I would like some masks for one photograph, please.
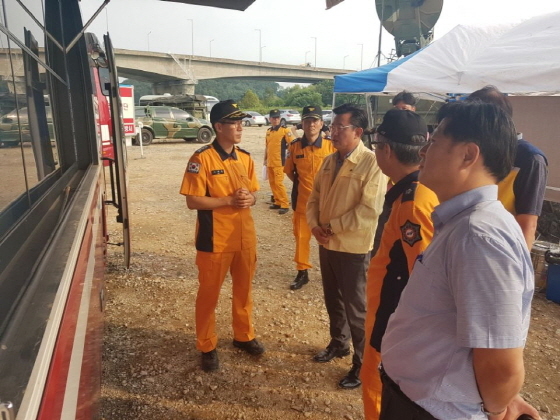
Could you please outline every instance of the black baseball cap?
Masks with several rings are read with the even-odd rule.
[[[232,98],[227,100],[221,101],[214,105],[211,110],[210,115],[210,120],[212,124],[220,121],[224,119],[235,120],[240,120],[250,115],[240,111],[238,105]]]
[[[318,106],[307,106],[303,108],[302,115],[302,119],[309,118],[317,118],[322,119],[322,109]]]
[[[281,116],[280,110],[278,109],[272,109],[274,110],[270,110],[269,115],[270,118],[279,117]]]
[[[414,135],[421,135],[427,138],[428,129],[426,124],[422,117],[413,111],[407,110],[392,109],[387,111],[383,118],[383,122],[377,127],[376,132],[382,135],[391,141],[402,144],[419,145],[411,140]]]

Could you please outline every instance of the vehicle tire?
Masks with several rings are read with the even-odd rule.
[[[198,131],[197,140],[200,143],[207,143],[211,141],[212,137],[212,132],[209,128],[205,127],[203,127]]]
[[[280,122],[282,126],[286,126],[286,121],[283,117]]]
[[[261,127],[264,125],[260,124],[257,126]]]
[[[266,125],[270,125],[270,121],[266,118],[265,119]]]
[[[248,121],[244,121],[244,126],[247,127],[251,125],[252,124]]]
[[[148,129],[143,128],[141,132],[142,138],[142,145],[145,146],[150,145],[152,142],[154,138],[154,136],[152,132]]]

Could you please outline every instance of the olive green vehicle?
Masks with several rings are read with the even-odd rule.
[[[154,138],[181,138],[187,141],[195,141],[201,143],[206,143],[210,142],[214,134],[211,124],[206,120],[194,117],[186,111],[175,107],[163,106],[135,106],[135,117],[137,123],[142,123],[142,145],[145,146],[151,144]],[[138,144],[137,138],[133,143]]]

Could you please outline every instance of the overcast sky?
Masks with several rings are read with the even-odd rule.
[[[244,12],[152,0],[113,0],[88,29],[100,36],[108,30],[116,48],[190,54],[194,38],[194,55],[209,56],[219,57],[254,61],[258,61],[260,49],[263,61],[299,65],[303,65],[306,59],[313,65],[315,61],[315,37],[316,41],[316,63],[318,67],[357,69],[375,66],[378,47],[379,21],[375,8],[375,0],[346,0],[341,4],[325,11],[325,0],[257,0]],[[556,0],[536,0],[521,2],[509,0],[444,0],[443,10],[435,28],[435,40],[459,24],[484,25],[517,22],[535,16],[560,10],[560,2]],[[102,0],[81,0],[84,22],[90,17],[101,4]],[[394,47],[394,38],[383,29],[382,53],[387,57]],[[262,49],[258,46],[260,33]]]

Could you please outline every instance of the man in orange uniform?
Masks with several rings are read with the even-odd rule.
[[[287,146],[294,140],[294,136],[291,130],[280,124],[280,112],[278,109],[270,110],[269,116],[271,127],[267,130],[266,137],[266,145],[264,163],[267,168],[267,173],[272,194],[274,198],[274,202],[269,208],[278,210],[279,214],[286,214],[289,210],[289,202],[284,182],[284,168]]]
[[[374,145],[378,164],[382,171],[391,179],[393,186],[386,194],[383,212],[380,217],[376,234],[380,241],[369,266],[367,284],[366,342],[361,373],[365,416],[367,420],[378,420],[380,411],[382,386],[378,371],[378,367],[381,359],[380,352],[381,339],[385,331],[389,316],[394,312],[417,256],[422,253],[432,239],[433,229],[431,214],[438,201],[434,193],[424,186],[418,183],[418,174],[420,158],[419,151],[427,142],[427,126],[420,116],[412,111],[395,109],[387,111],[382,123],[378,128]]]
[[[217,103],[211,110],[210,119],[216,134],[214,142],[197,150],[189,160],[180,191],[186,198],[188,209],[197,209],[196,244],[197,253],[196,262],[199,272],[199,288],[196,301],[196,321],[197,349],[202,352],[202,369],[207,372],[219,369],[217,350],[217,335],[215,331],[215,311],[218,301],[220,290],[228,270],[231,274],[233,287],[232,311],[234,336],[233,345],[252,355],[260,355],[266,350],[255,338],[252,319],[252,284],[256,263],[256,234],[250,207],[255,204],[258,187],[253,162],[248,152],[238,147],[242,134],[242,119],[246,116],[231,99]]]
[[[307,202],[312,190],[314,179],[325,157],[335,152],[331,140],[323,137],[322,132],[323,125],[321,108],[317,106],[305,106],[302,113],[302,126],[304,133],[303,137],[297,139],[290,144],[288,156],[285,164],[284,171],[293,183],[292,193],[293,229],[296,243],[295,260],[298,272],[294,280],[290,285],[290,289],[295,290],[299,289],[309,282],[308,269],[312,267],[309,260],[311,232],[306,219],[306,210]]]

